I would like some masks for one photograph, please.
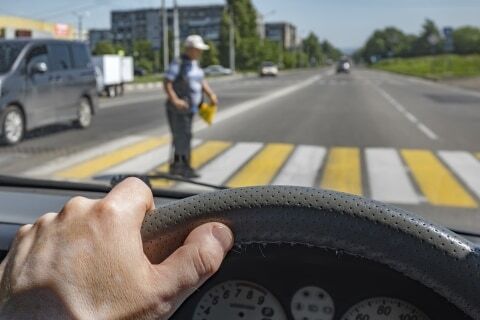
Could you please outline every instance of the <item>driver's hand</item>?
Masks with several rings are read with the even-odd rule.
[[[49,213],[39,218],[35,224],[21,227],[9,253],[0,266],[0,319],[71,319],[167,319],[187,297],[218,269],[225,255],[232,248],[233,238],[231,231],[224,225],[217,223],[208,223],[193,230],[179,249],[159,265],[151,265],[143,250],[140,228],[146,212],[154,208],[152,193],[144,183],[135,178],[129,178],[116,186],[104,199],[94,200],[78,197],[71,199],[60,213]]]

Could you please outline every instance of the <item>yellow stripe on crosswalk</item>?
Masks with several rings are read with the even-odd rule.
[[[231,146],[232,143],[228,142],[220,141],[210,141],[203,144],[196,148],[192,152],[192,157],[191,164],[192,168],[197,169],[201,167]],[[171,186],[174,182],[164,179],[152,179],[151,182],[152,187],[158,188],[163,187]],[[168,172],[169,163],[163,164],[156,168],[154,172]]]
[[[278,172],[293,150],[295,146],[288,144],[282,144],[276,143],[274,144],[269,144],[262,150],[242,169],[226,184],[230,187],[238,187],[247,186],[264,185],[270,183]]]
[[[353,194],[362,195],[361,165],[360,160],[360,153],[358,148],[337,147],[330,150],[321,183],[321,188],[344,192]]]
[[[83,179],[91,177],[114,166],[161,146],[166,144],[169,140],[165,135],[164,137],[148,138],[136,143],[104,155],[97,157],[56,173],[55,175],[62,178],[79,179]]]
[[[453,175],[440,161],[432,152],[425,150],[414,150],[409,149],[401,151],[402,156],[410,169],[420,189],[431,204],[441,206],[447,206],[473,208],[477,206],[476,202],[462,186]]]

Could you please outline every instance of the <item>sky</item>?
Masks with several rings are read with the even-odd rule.
[[[327,39],[339,48],[348,49],[361,47],[373,30],[387,26],[395,26],[408,33],[418,33],[425,18],[432,18],[439,27],[470,25],[480,27],[480,0],[301,0],[252,0],[257,10],[265,16],[265,21],[286,21],[295,24],[300,36],[305,36],[310,31],[315,32],[322,40]],[[109,12],[113,9],[127,9],[160,6],[161,0],[93,0],[74,1],[70,0],[0,0],[0,15],[15,15],[63,23],[77,24],[76,12],[88,15],[84,19],[84,28],[109,28],[110,17]],[[212,4],[225,3],[221,0],[177,0],[179,5],[196,4]],[[171,5],[174,0],[167,0],[167,5]]]

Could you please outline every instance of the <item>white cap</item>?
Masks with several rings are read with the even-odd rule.
[[[188,48],[195,48],[201,50],[207,50],[210,48],[209,47],[203,40],[201,36],[197,35],[191,35],[187,37],[184,43],[185,47]]]

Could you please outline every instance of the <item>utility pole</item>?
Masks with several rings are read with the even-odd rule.
[[[179,19],[179,14],[178,9],[177,2],[178,1],[174,0],[173,22],[174,32],[174,56],[177,60],[180,56],[180,40]]]
[[[236,61],[235,54],[235,31],[234,18],[233,5],[231,5],[230,8],[230,18],[229,39],[229,52],[230,68],[233,73],[235,73],[236,66],[235,65],[235,59]]]
[[[74,15],[77,17],[78,21],[78,25],[77,36],[78,40],[82,41],[83,39],[83,18],[87,17],[89,16],[89,12],[73,12],[73,16]]]
[[[162,0],[162,17],[163,47],[163,67],[165,72],[166,72],[169,65],[169,54],[168,27],[168,20],[167,11],[166,7],[165,0]]]

